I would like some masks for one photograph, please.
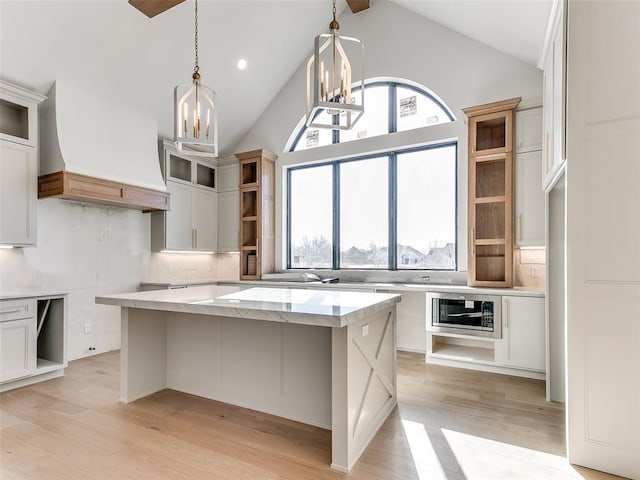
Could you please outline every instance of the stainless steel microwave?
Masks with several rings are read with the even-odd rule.
[[[458,294],[430,293],[426,300],[431,302],[431,317],[427,325],[428,330],[435,332],[454,333],[487,337],[500,338],[502,333],[501,324],[501,296],[496,296],[469,294]]]

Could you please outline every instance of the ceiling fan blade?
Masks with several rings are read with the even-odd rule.
[[[130,4],[148,17],[151,18],[185,1],[186,0],[129,0],[129,4]]]

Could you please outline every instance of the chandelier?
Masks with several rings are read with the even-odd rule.
[[[307,64],[307,100],[306,123],[308,127],[326,128],[340,130],[350,129],[360,118],[364,112],[363,77],[363,60],[364,46],[358,39],[339,35],[339,24],[336,19],[336,1],[333,0],[333,19],[329,25],[329,33],[321,34],[315,37],[313,56],[309,60]],[[351,89],[354,84],[359,84],[360,88],[356,90]]]
[[[214,91],[200,83],[201,75],[199,71],[198,52],[198,0],[195,0],[195,63],[191,84],[182,84],[175,87],[174,92],[174,136],[177,150],[194,155],[214,157],[218,156],[216,96]]]

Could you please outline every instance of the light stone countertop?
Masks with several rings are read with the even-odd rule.
[[[50,291],[42,290],[44,291],[33,290],[35,291],[24,292],[26,291],[4,292],[0,292],[0,300],[22,299],[25,298],[37,298],[58,297],[66,295],[70,292],[66,291]]]
[[[165,311],[223,316],[328,327],[342,327],[395,305],[401,298],[400,294],[381,293],[333,291],[287,288],[267,288],[257,287],[246,289],[239,286],[197,286],[184,289],[160,290],[100,296],[96,296],[95,303],[107,305]]]
[[[332,290],[349,289],[355,289],[383,291],[412,292],[455,293],[467,294],[513,296],[540,297],[546,296],[544,290],[524,287],[504,288],[493,288],[471,287],[465,285],[443,284],[394,283],[370,282],[346,282],[332,283],[310,282],[287,282],[258,280],[254,281],[226,280],[202,280],[186,281],[162,282],[142,282],[141,286],[154,286],[162,288],[176,288],[202,284],[235,285],[247,288],[254,286],[260,286],[294,288],[307,288]]]

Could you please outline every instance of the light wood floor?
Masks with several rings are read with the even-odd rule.
[[[399,404],[349,476],[330,470],[330,432],[294,422],[168,390],[127,405],[118,404],[119,352],[113,352],[71,362],[65,377],[4,393],[0,397],[0,476],[3,480],[16,479],[60,480],[79,479],[160,479],[297,480],[318,479],[399,480],[598,479],[619,478],[584,469],[575,470],[564,459],[563,406],[545,403],[543,382],[423,364],[424,355],[400,353],[398,373]]]

